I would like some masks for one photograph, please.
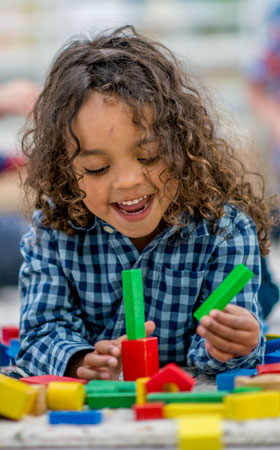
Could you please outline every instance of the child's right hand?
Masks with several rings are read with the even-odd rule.
[[[88,380],[96,379],[111,380],[118,380],[122,369],[121,352],[121,342],[128,337],[124,335],[114,340],[105,340],[96,342],[94,351],[90,352],[83,356],[75,367],[76,375],[78,378],[82,378]],[[155,330],[155,324],[152,320],[145,323],[146,336],[148,336]]]

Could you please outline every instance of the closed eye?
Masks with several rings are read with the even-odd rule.
[[[85,168],[84,167],[85,174],[92,175],[98,175],[96,176],[104,174],[108,170],[110,166],[107,166],[99,169],[94,170]]]

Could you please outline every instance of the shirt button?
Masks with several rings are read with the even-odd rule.
[[[108,226],[104,226],[104,231],[106,231],[106,232],[111,234],[112,233],[115,231],[110,227]]]

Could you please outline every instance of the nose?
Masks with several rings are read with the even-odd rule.
[[[138,163],[136,164],[124,164],[118,167],[115,172],[113,181],[111,186],[115,189],[130,189],[134,187],[143,183],[144,179],[143,171],[143,167]]]

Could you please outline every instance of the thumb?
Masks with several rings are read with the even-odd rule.
[[[145,329],[146,337],[147,337],[155,330],[156,326],[154,322],[152,321],[148,321],[146,322],[145,323]],[[127,335],[125,334],[116,339],[115,342],[118,344],[120,344],[122,341],[127,339]]]

